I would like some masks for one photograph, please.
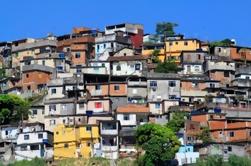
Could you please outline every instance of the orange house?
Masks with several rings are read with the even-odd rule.
[[[82,27],[78,28],[73,28],[72,34],[69,34],[61,36],[58,37],[57,50],[61,52],[68,52],[71,56],[71,60],[74,66],[75,65],[84,65],[86,64],[86,60],[92,56],[94,56],[94,47],[91,46],[93,46],[95,41],[95,37],[92,34],[92,33],[91,29]]]
[[[21,83],[24,91],[29,91],[34,92],[38,90],[38,91],[44,89],[46,85],[52,78],[53,73],[54,69],[47,66],[47,67],[40,65],[28,65],[30,66],[25,66],[23,67],[22,78]]]
[[[200,125],[208,126],[210,130],[210,134],[213,141],[218,142],[237,142],[250,141],[251,139],[251,122],[247,121],[239,120],[234,120],[226,119],[225,114],[219,113],[199,113],[191,116],[191,120],[200,123]]]

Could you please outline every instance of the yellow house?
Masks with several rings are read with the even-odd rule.
[[[92,156],[94,152],[94,145],[99,142],[99,127],[96,125],[90,125],[72,126],[58,125],[54,130],[54,158],[55,160],[67,158],[76,158],[81,157],[88,158]]]
[[[150,58],[152,54],[155,49],[145,49],[143,50],[142,51],[142,55],[148,58]],[[164,59],[164,49],[163,48],[158,50],[160,50],[160,51],[158,55],[158,59],[162,61],[163,63]]]
[[[181,39],[168,40],[165,42],[165,46],[167,59],[170,59],[175,60],[176,63],[180,63],[180,56],[182,51],[194,51],[201,48],[201,41],[197,39],[185,39],[181,38]]]

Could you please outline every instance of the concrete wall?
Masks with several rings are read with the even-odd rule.
[[[148,101],[158,101],[170,99],[170,96],[176,96],[178,99],[180,96],[180,81],[178,80],[149,80],[147,81],[148,91]],[[158,82],[156,87],[151,87],[150,85],[152,81]],[[174,87],[170,87],[168,83],[172,81],[175,82],[175,86]]]
[[[123,126],[128,126],[132,125],[136,126],[137,124],[136,118],[136,114],[130,113],[132,114],[122,114],[118,113],[116,117],[116,119],[120,121],[122,127]],[[129,120],[124,120],[124,116],[126,116],[129,115]]]
[[[112,65],[113,69],[112,71],[112,75],[136,75],[140,76],[142,75],[143,65],[142,61],[121,61],[119,62],[113,62]],[[138,64],[140,65],[140,69],[138,70],[135,69],[135,65]],[[120,67],[121,70],[117,70],[117,66],[121,66]]]

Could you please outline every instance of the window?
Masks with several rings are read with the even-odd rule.
[[[81,68],[77,68],[76,71],[77,73],[81,73],[82,72]]]
[[[160,103],[155,103],[155,109],[160,109]]]
[[[184,45],[187,46],[188,44],[187,40],[186,42],[185,40]]]
[[[105,67],[105,64],[103,62],[101,66],[104,67]]]
[[[218,52],[221,52],[221,48],[218,48]]]
[[[116,68],[117,71],[121,71],[121,66],[119,65],[117,65]]]
[[[56,120],[50,120],[50,125],[55,125],[56,124]]]
[[[104,49],[106,48],[106,44],[103,45]]]
[[[176,45],[178,45],[178,42],[175,42]]]
[[[174,44],[171,42],[169,42],[169,46],[172,46]]]
[[[29,84],[27,87],[28,90],[31,90],[31,86]]]
[[[115,91],[120,90],[120,86],[119,85],[115,85],[114,88]]]
[[[29,78],[29,74],[26,74],[26,78]]]
[[[169,81],[169,87],[175,87],[176,86],[176,82],[174,81]]]
[[[35,109],[33,110],[32,111],[32,115],[37,115],[37,110]]]
[[[197,82],[193,82],[192,85],[192,87],[197,88],[198,88],[198,83]]]
[[[66,122],[65,118],[64,120],[63,118],[63,124],[67,123]]]
[[[39,145],[30,145],[30,150],[39,150]]]
[[[232,137],[234,137],[234,132],[232,130],[230,133],[229,131],[229,136]]]
[[[232,147],[230,146],[228,146],[228,151],[231,152],[232,151]]]
[[[125,120],[130,120],[130,116],[128,115],[124,115],[123,118]]]
[[[95,85],[95,90],[101,90],[101,85]]]
[[[101,49],[100,48],[100,45],[97,45],[97,50]]]
[[[24,135],[24,140],[29,140],[29,135]]]
[[[111,43],[111,48],[115,47],[114,46],[114,43],[112,41]]]
[[[215,88],[215,84],[211,83],[210,84],[210,88]]]
[[[91,126],[87,126],[86,129],[86,131],[91,131]]]
[[[91,145],[90,141],[89,143],[88,141],[87,146],[90,147]]]
[[[67,142],[65,145],[64,143],[64,148],[68,148],[69,146]]]
[[[43,134],[41,133],[38,134],[38,139],[42,139],[43,138]]]
[[[45,60],[43,60],[42,63],[43,66],[45,66]]]
[[[80,58],[80,53],[76,53],[75,56],[75,58]]]
[[[102,108],[102,102],[95,102],[95,108]]]
[[[229,77],[229,72],[228,71],[224,71],[224,77]]]
[[[52,89],[51,90],[51,94],[56,94],[56,89],[54,88]]]
[[[56,105],[49,105],[49,110],[50,112],[55,111],[56,111]]]
[[[201,55],[199,54],[197,54],[198,60],[202,59],[201,58]]]
[[[150,87],[157,87],[157,81],[150,81]]]
[[[26,151],[27,150],[27,146],[25,145],[21,145],[20,149],[22,150],[20,151]]]
[[[140,70],[141,64],[135,64],[135,70]]]

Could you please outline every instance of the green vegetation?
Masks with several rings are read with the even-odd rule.
[[[232,45],[232,41],[231,40],[227,38],[228,39],[226,39],[219,41],[214,41],[209,43],[210,53],[214,53],[214,47],[215,47],[219,46],[217,47],[225,46],[231,46]]]
[[[5,69],[0,69],[0,79],[2,79],[6,77],[5,73]]]
[[[224,162],[222,157],[218,155],[212,155],[214,156],[209,156],[203,159],[199,159],[196,164],[193,165],[198,166],[250,166],[251,164],[251,159],[247,157],[239,157],[235,155],[231,155],[228,160],[228,162]]]
[[[210,135],[210,131],[208,127],[204,127],[201,129],[201,133],[198,135],[197,136],[198,139],[203,141],[204,144],[210,143],[212,140]]]
[[[7,94],[0,94],[0,124],[8,124],[12,122],[19,122],[23,117],[23,119],[27,119],[28,118],[29,110],[28,112],[29,106],[29,102],[15,95]]]
[[[187,114],[186,112],[174,112],[171,119],[166,125],[166,127],[170,128],[172,131],[177,132],[182,128],[184,128],[184,124],[186,119],[185,116],[186,118]]]
[[[143,125],[138,127],[136,134],[136,136],[137,144],[141,147],[142,147],[145,152],[145,154],[138,159],[138,165],[145,165],[149,166],[158,165],[163,165],[163,163],[174,158],[175,154],[178,150],[180,145],[180,143],[174,132],[170,129],[164,126],[163,126],[156,124],[145,124]]]
[[[226,39],[219,41],[210,42],[209,46],[210,44],[210,47],[221,46],[231,46],[232,45],[232,41],[231,40],[227,38],[228,39]]]
[[[180,70],[179,69],[177,65],[174,61],[168,60],[167,61],[160,63],[158,63],[157,68],[156,66],[155,72],[160,73],[176,73]]]
[[[159,35],[163,35],[170,36],[175,35],[175,33],[174,28],[178,26],[178,24],[169,22],[159,22],[161,23],[157,23],[156,26],[156,33]]]
[[[95,158],[86,159],[82,158],[76,159],[69,159],[59,160],[56,164],[56,165],[61,166],[81,166],[79,165],[84,166],[94,166],[92,165],[99,166],[108,166],[110,165],[110,161],[107,159],[99,157],[93,157]]]
[[[60,166],[110,166],[110,160],[104,158],[98,157],[93,157],[95,158],[86,159],[82,158],[74,159],[68,159],[60,160],[55,162],[55,165]],[[119,159],[115,161],[117,166],[135,166],[138,164],[134,161],[136,160],[126,159]]]
[[[27,160],[17,161],[13,163],[8,165],[9,166],[46,166],[46,162],[42,159],[36,158],[30,161]]]
[[[155,50],[152,52],[151,59],[152,63],[160,63],[160,61],[158,57],[158,56],[160,52],[160,50]]]

